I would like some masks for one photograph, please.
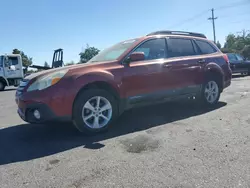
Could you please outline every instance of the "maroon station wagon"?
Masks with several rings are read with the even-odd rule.
[[[79,131],[92,134],[100,132],[109,128],[116,118],[126,110],[131,108],[174,100],[178,100],[189,97],[193,97],[201,103],[205,105],[213,105],[217,103],[223,90],[231,84],[231,78],[232,74],[227,56],[220,51],[213,42],[207,40],[205,35],[198,33],[174,31],[158,31],[139,38],[124,41],[102,51],[86,63],[70,66],[57,68],[29,75],[21,82],[16,94],[16,102],[18,106],[18,113],[23,120],[30,123],[44,123],[53,120],[71,120]]]

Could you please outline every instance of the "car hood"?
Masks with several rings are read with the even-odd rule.
[[[101,62],[87,63],[72,65],[63,67],[55,68],[34,73],[31,74],[26,77],[25,78],[25,79],[30,80],[34,78],[38,78],[39,77],[44,76],[51,73],[63,70],[72,70],[77,69],[88,68],[92,67],[99,66],[102,64],[106,63],[110,63],[106,61],[107,62]]]

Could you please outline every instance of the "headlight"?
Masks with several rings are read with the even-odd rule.
[[[40,78],[30,85],[27,90],[28,92],[31,91],[38,90],[42,90],[55,84],[60,81],[62,77],[66,74],[68,70],[61,70],[63,71],[58,71],[44,76]]]

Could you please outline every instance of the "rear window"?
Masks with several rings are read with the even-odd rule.
[[[212,45],[207,42],[199,40],[196,40],[196,42],[200,49],[202,54],[211,54],[217,52],[217,51]]]

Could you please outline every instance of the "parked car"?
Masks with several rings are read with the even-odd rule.
[[[194,97],[202,104],[211,106],[217,103],[223,90],[231,84],[231,70],[229,64],[227,55],[223,54],[211,41],[207,40],[205,35],[197,33],[168,31],[158,31],[139,38],[124,41],[102,51],[85,64],[82,64],[48,70],[32,74],[28,76],[21,82],[16,94],[16,102],[18,106],[18,113],[23,120],[30,123],[43,123],[54,119],[67,120],[72,120],[74,124],[79,131],[92,134],[103,131],[109,128],[117,117],[127,110],[135,107]]]
[[[247,60],[243,58],[240,54],[234,53],[227,53],[228,58],[230,63],[230,68],[231,66],[232,73],[237,73],[246,74],[250,75],[250,61]]]

